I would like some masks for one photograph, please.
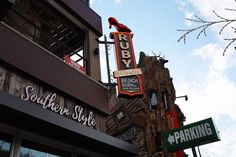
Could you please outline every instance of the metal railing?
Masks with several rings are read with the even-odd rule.
[[[87,66],[87,60],[82,56],[77,53],[78,48],[75,47],[77,45],[73,45],[74,47],[68,47],[65,43],[61,41],[63,39],[61,38],[56,38],[55,33],[54,35],[52,31],[46,31],[41,28],[34,23],[29,20],[14,9],[10,9],[8,13],[3,19],[4,22],[17,31],[22,34],[29,39],[48,50],[52,53],[59,57],[61,60],[66,55],[72,56],[73,54],[77,54],[83,61],[85,69]]]

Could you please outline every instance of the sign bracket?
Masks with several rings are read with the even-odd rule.
[[[107,41],[107,38],[105,34],[104,37],[104,41],[101,41],[97,39],[97,42],[100,44],[104,44],[105,48],[106,61],[107,65],[107,70],[108,84],[109,89],[110,89],[111,83],[111,77],[110,79],[111,75],[110,72],[109,59],[108,48],[108,44],[115,44],[115,42]]]

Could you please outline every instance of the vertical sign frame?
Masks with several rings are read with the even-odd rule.
[[[129,96],[134,97],[139,97],[143,95],[142,78],[141,74],[140,73],[134,74],[135,73],[131,71],[133,70],[134,71],[137,70],[137,66],[135,58],[134,50],[132,40],[133,33],[121,32],[112,32],[110,35],[111,38],[114,39],[115,45],[115,50],[118,72],[120,71],[127,72],[127,76],[117,76],[118,92],[118,96],[121,97],[121,96],[125,97]]]

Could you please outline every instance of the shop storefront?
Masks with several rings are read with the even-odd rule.
[[[132,36],[131,32],[115,33],[119,38],[115,37],[116,46],[121,55],[117,53],[118,70],[114,74],[118,81],[118,98],[115,86],[103,84],[101,80],[99,42],[98,38],[102,36],[102,30],[101,17],[88,6],[88,0],[0,0],[0,157],[174,157],[174,153],[167,152],[163,139],[163,133],[173,127],[168,125],[168,112],[172,110],[176,96],[175,91],[169,71],[164,65],[169,61],[160,56],[147,56],[141,51],[138,67],[135,59],[131,40]],[[182,116],[181,124],[186,117]],[[180,111],[178,116],[183,115]]]
[[[104,132],[105,127],[103,121],[106,114],[93,108],[82,102],[72,98],[57,91],[58,90],[53,91],[50,86],[44,84],[30,77],[21,77],[28,74],[22,73],[9,65],[1,61],[1,65],[0,69],[1,77],[0,106],[0,157],[50,157],[79,157],[134,156],[137,152],[137,148],[136,146],[123,141],[109,135]]]
[[[108,92],[107,87],[101,84],[99,55],[93,52],[98,48],[98,44],[95,39],[102,35],[101,18],[92,10],[86,5],[88,1],[84,1],[72,0],[68,1],[60,0],[53,1],[29,0],[4,0],[0,2],[0,73],[0,157],[111,157],[136,156],[138,151],[137,146],[111,136],[106,133],[106,129],[105,118],[109,116],[108,105]]]

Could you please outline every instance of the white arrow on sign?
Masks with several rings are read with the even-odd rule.
[[[175,142],[174,136],[170,134],[169,133],[168,139],[168,141],[172,146],[173,142]]]

